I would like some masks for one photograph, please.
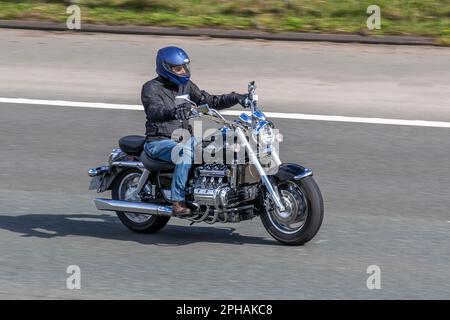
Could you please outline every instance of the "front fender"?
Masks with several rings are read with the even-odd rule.
[[[281,181],[296,180],[300,180],[309,176],[313,176],[313,172],[309,169],[297,164],[291,163],[282,163],[279,167],[278,171],[275,175],[271,175],[274,177],[278,180]]]

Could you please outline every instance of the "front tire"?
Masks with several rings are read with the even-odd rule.
[[[272,201],[266,198],[265,203],[260,210],[261,219],[264,226],[270,235],[277,240],[284,244],[291,245],[303,245],[312,239],[318,232],[322,223],[324,212],[323,199],[319,188],[311,176],[298,181],[280,181],[276,183],[283,203],[286,208],[286,213],[278,213]]]
[[[164,217],[153,215],[134,214],[134,213],[116,211],[117,216],[126,227],[135,232],[140,233],[156,233],[168,223],[170,217]],[[140,202],[140,198],[133,193],[133,188],[137,187],[138,180],[142,173],[140,170],[134,169],[129,169],[120,172],[114,181],[112,188],[112,199],[117,200],[122,200]]]

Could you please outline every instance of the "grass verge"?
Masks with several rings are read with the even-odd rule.
[[[115,25],[143,25],[187,27],[210,27],[226,29],[255,29],[270,32],[298,31],[309,32],[352,33],[376,35],[410,35],[434,37],[439,44],[450,45],[450,0],[355,0],[329,1],[321,0],[79,0],[83,23]],[[69,15],[65,12],[69,1],[53,0],[28,0],[22,1],[0,0],[0,19],[42,20],[47,21],[64,22]],[[368,16],[366,12],[367,6],[377,4],[381,9],[381,30],[368,30],[366,24]]]

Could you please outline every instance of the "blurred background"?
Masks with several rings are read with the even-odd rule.
[[[0,299],[302,299],[450,299],[450,195],[450,47],[240,39],[89,32],[53,31],[0,28],[0,143],[2,160],[0,170]],[[158,235],[135,234],[127,230],[113,213],[97,212],[92,200],[97,196],[111,197],[87,190],[90,180],[87,169],[104,163],[121,136],[145,133],[145,116],[142,109],[128,110],[124,105],[140,106],[141,85],[155,76],[155,57],[159,48],[175,44],[187,51],[192,61],[192,80],[201,88],[213,94],[247,91],[247,81],[256,80],[260,105],[284,136],[280,151],[282,162],[299,163],[312,170],[324,196],[325,216],[321,230],[305,247],[283,247],[270,237],[258,219],[237,224],[193,225],[175,218]],[[176,0],[79,0],[82,24],[167,26],[277,32],[346,33],[382,36],[387,35],[427,36],[442,44],[450,44],[450,0],[399,1],[353,0],[334,1]],[[55,21],[65,29],[67,1],[8,1],[0,0],[0,21],[6,21]],[[81,267],[81,290],[68,290],[66,269],[72,264]],[[369,31],[366,25],[368,5],[381,7],[381,29]],[[382,269],[381,290],[369,290],[367,267],[374,265]],[[375,124],[373,118],[404,120],[409,125]],[[317,121],[321,116],[347,116],[347,122]],[[317,120],[295,119],[295,114],[305,114]],[[373,121],[368,123],[353,122],[356,116]],[[59,105],[61,100],[73,102],[77,107]],[[428,127],[417,126],[416,120],[428,121]],[[109,104],[108,108],[97,108],[99,102]],[[91,104],[91,108],[78,107],[82,103]]]
[[[78,3],[82,11],[82,23],[117,25],[137,25],[189,27],[211,27],[229,29],[254,29],[272,32],[298,31],[311,32],[351,33],[385,35],[418,35],[435,37],[439,44],[450,45],[450,1],[446,0],[350,0],[336,1],[314,0],[146,0],[29,0],[21,1],[0,0],[0,19],[12,19],[43,20],[63,22],[68,18],[65,9],[69,3]],[[367,14],[366,10],[369,5],[378,5],[381,9],[382,29],[369,31],[366,25]]]

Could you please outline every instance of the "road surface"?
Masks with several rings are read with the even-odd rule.
[[[133,234],[121,224],[114,214],[96,211],[92,200],[97,194],[88,190],[87,168],[105,163],[108,154],[121,136],[144,133],[143,111],[139,111],[0,103],[0,299],[393,299],[450,299],[450,194],[450,128],[443,128],[284,119],[273,119],[286,138],[281,147],[281,159],[286,162],[297,162],[312,169],[324,196],[325,216],[321,230],[311,242],[302,247],[288,247],[279,244],[268,235],[258,219],[237,224],[193,225],[175,218],[157,235]],[[159,46],[174,44],[186,47],[192,58],[194,80],[202,87],[214,93],[233,91],[245,92],[247,80],[256,80],[264,110],[273,112],[440,121],[450,121],[450,72],[448,67],[450,52],[447,48],[346,45],[163,37],[60,33],[0,30],[0,97],[134,104],[139,104],[140,85],[153,75],[154,54]],[[66,286],[70,264],[81,268],[81,290],[69,290]],[[381,290],[369,290],[367,267],[377,265],[381,271]]]

